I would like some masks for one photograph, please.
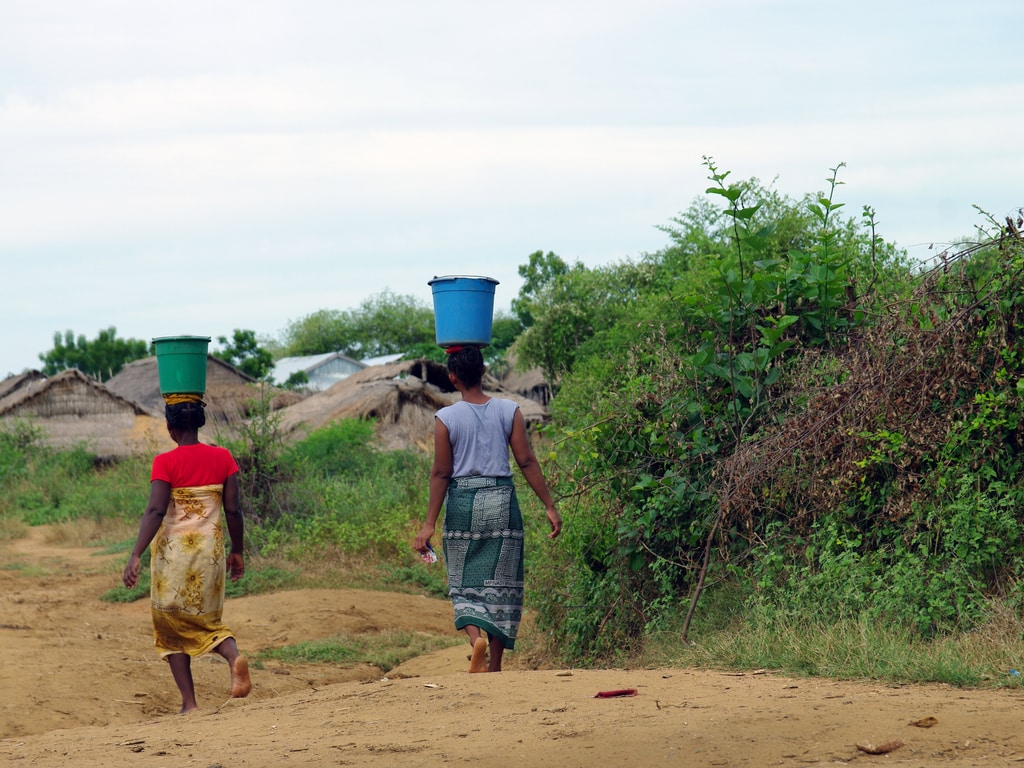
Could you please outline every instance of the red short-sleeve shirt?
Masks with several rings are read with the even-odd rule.
[[[223,484],[229,476],[238,472],[238,467],[231,453],[226,448],[199,443],[199,444],[179,446],[171,451],[157,455],[154,459],[151,474],[151,481],[158,480],[167,482],[173,488]]]

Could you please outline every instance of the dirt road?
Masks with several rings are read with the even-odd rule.
[[[44,529],[32,529],[29,536],[0,545],[0,766],[47,766],[312,766],[341,765],[390,767],[500,763],[521,766],[753,766],[849,763],[901,766],[1024,766],[1024,695],[1017,691],[961,690],[943,686],[898,686],[779,677],[767,672],[734,673],[680,669],[628,670],[534,670],[512,669],[499,675],[466,675],[466,647],[460,646],[411,660],[383,678],[377,668],[269,663],[253,670],[253,692],[247,700],[227,700],[228,671],[219,656],[194,663],[200,712],[176,715],[179,699],[165,664],[153,653],[146,602],[111,606],[97,597],[116,583],[123,558],[48,544]],[[363,591],[306,590],[229,600],[224,613],[244,653],[335,634],[400,629],[453,635],[449,603],[422,597]],[[636,695],[599,698],[596,693],[635,688]]]

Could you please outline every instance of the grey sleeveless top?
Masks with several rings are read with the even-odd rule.
[[[491,398],[486,404],[478,405],[462,401],[440,409],[435,416],[448,428],[453,455],[452,477],[480,476],[495,477],[511,477],[509,454],[509,442],[515,413],[518,409],[518,404],[510,400]]]

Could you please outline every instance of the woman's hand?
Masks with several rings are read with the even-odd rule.
[[[238,581],[244,574],[245,570],[244,559],[242,553],[232,553],[228,555],[226,566],[229,577],[232,582]]]
[[[136,586],[138,582],[141,560],[139,556],[132,554],[129,559],[123,571],[122,578],[123,584],[128,588],[132,588]]]
[[[562,528],[562,520],[560,516],[553,506],[551,506],[546,509],[546,515],[552,532],[547,536],[550,540],[558,537]]]
[[[427,552],[428,548],[430,544],[430,540],[435,531],[435,526],[428,524],[424,524],[414,540],[413,548],[421,554]]]

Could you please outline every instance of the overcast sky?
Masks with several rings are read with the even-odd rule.
[[[838,198],[855,217],[866,203],[876,209],[881,234],[923,261],[941,245],[972,235],[985,221],[974,205],[1001,219],[1024,204],[1024,70],[1020,40],[1024,6],[1019,0],[836,3],[819,0],[522,0],[512,3],[460,0],[205,0],[161,4],[123,0],[2,0],[0,12],[0,376],[35,367],[59,330],[93,337],[109,325],[129,339],[182,334],[229,335],[237,327],[277,339],[288,324],[320,309],[350,309],[386,289],[430,302],[429,278],[445,274],[483,274],[500,280],[495,304],[504,309],[520,289],[517,267],[538,249],[593,267],[639,257],[669,245],[663,226],[707,189],[705,154],[736,179],[756,177],[794,198],[825,188],[830,169],[845,161]]]

